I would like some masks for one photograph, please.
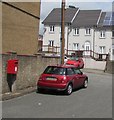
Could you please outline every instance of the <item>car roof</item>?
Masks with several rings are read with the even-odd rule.
[[[74,65],[68,65],[64,64],[60,65],[61,64],[57,65],[48,65],[51,67],[56,67],[69,68],[76,68]],[[77,68],[77,69],[78,69],[79,68]]]

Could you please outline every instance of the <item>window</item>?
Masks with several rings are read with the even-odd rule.
[[[57,67],[55,66],[49,66],[45,69],[44,73],[47,74],[51,74],[62,75],[66,75],[66,68]]]
[[[112,31],[112,36],[114,39],[114,31]]]
[[[105,31],[100,31],[100,38],[105,38]]]
[[[79,28],[75,28],[74,31],[74,35],[79,35]]]
[[[74,73],[74,72],[71,68],[67,68],[67,75],[73,75]]]
[[[54,45],[54,40],[49,40],[49,46],[53,47]]]
[[[50,32],[54,32],[54,28],[56,28],[54,26],[50,26],[49,31]]]
[[[112,53],[114,56],[114,44],[112,44]]]
[[[105,54],[105,48],[106,50],[105,46],[101,46],[99,47],[100,49],[100,54]]]
[[[91,29],[90,28],[86,28],[85,31],[85,35],[90,35],[91,33]]]
[[[77,74],[81,74],[82,73],[79,69],[73,68],[73,69],[76,75]]]
[[[79,43],[73,43],[73,50],[79,50]]]

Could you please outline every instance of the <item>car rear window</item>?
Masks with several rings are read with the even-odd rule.
[[[53,66],[49,66],[45,69],[44,74],[49,74],[62,75],[66,75],[66,68],[59,67]]]

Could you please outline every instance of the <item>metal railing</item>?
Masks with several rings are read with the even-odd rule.
[[[65,49],[65,55],[67,56],[71,56],[75,55],[81,57],[90,57],[95,60],[98,61],[106,61],[107,59],[108,54],[103,54],[97,53],[91,50],[69,50]],[[42,52],[45,53],[59,54],[60,56],[60,47],[56,46],[43,45],[42,48]]]

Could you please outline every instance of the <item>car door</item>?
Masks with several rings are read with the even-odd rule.
[[[84,78],[81,71],[79,69],[75,68],[73,68],[73,69],[75,73],[75,86],[78,87],[79,87],[83,84]]]
[[[73,68],[67,68],[67,75],[68,83],[72,81],[73,82],[73,86],[74,88],[75,75],[74,70],[71,69]]]

